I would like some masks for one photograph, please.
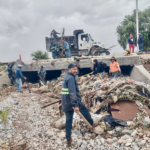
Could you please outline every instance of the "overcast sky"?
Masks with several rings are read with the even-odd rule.
[[[112,53],[121,53],[123,50],[119,45],[117,41],[116,28],[119,25],[126,15],[132,14],[134,8],[135,9],[136,3],[135,5],[136,0],[0,0],[0,62],[14,61],[19,58],[20,53],[23,61],[31,59],[30,54],[34,51],[39,50],[46,51],[45,40],[45,36],[49,37],[50,31],[54,29],[59,32],[61,32],[61,28],[65,26],[65,35],[73,35],[73,31],[76,29],[84,29],[85,33],[90,33],[95,41],[100,41],[105,43],[107,47],[117,44],[118,46],[112,49]],[[144,10],[150,6],[150,0],[139,0],[139,9]]]

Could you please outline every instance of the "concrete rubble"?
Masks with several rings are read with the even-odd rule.
[[[143,150],[150,149],[150,120],[149,116],[150,96],[150,85],[144,83],[131,80],[129,77],[121,77],[117,79],[111,79],[106,76],[102,81],[98,75],[83,77],[77,79],[82,97],[82,101],[89,109],[93,119],[99,123],[96,128],[92,131],[88,128],[82,119],[74,112],[74,119],[72,133],[72,137],[74,145],[71,149],[90,150],[104,150],[108,149],[115,150]],[[14,85],[12,88],[4,87],[0,89],[0,115],[8,107],[8,117],[5,124],[2,116],[0,120],[0,149],[5,150],[23,150],[27,149],[32,150],[40,150],[44,149],[47,150],[51,149],[56,150],[67,150],[65,136],[65,116],[62,111],[60,115],[59,103],[53,103],[61,99],[61,90],[62,78],[60,77],[56,80],[48,81],[46,86],[38,87],[38,84],[28,84],[31,90],[30,94],[25,83],[23,86],[23,93],[17,93]],[[109,123],[104,121],[106,116],[112,116],[112,114],[108,111],[110,104],[119,102],[121,101],[130,101],[135,103],[138,107],[139,111],[133,119],[125,121],[128,126],[120,126],[112,127]],[[43,107],[49,104],[52,104],[47,107]]]

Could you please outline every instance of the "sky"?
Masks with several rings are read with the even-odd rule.
[[[121,23],[126,15],[131,15],[136,6],[136,0],[0,0],[0,62],[8,62],[17,60],[20,53],[23,61],[31,60],[32,58],[30,56],[32,52],[39,50],[46,51],[45,37],[49,37],[52,29],[54,29],[59,33],[64,26],[65,28],[65,35],[73,35],[73,31],[77,29],[84,29],[85,34],[89,32],[95,41],[104,42],[106,48],[116,44],[117,46],[111,50],[111,53],[122,53],[123,49],[119,45],[117,41],[117,37],[116,30],[117,26]],[[149,0],[139,0],[139,10],[144,10],[150,6]]]

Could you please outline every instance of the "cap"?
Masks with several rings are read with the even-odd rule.
[[[44,68],[42,65],[41,68]]]
[[[75,63],[71,63],[68,65],[68,69],[72,68],[73,67],[78,65]]]
[[[22,67],[21,63],[20,65],[19,63],[18,67]]]
[[[116,62],[116,58],[114,56],[109,60],[115,60]]]

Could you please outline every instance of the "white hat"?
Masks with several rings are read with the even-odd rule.
[[[20,65],[19,63],[18,67],[22,67],[21,63]]]

